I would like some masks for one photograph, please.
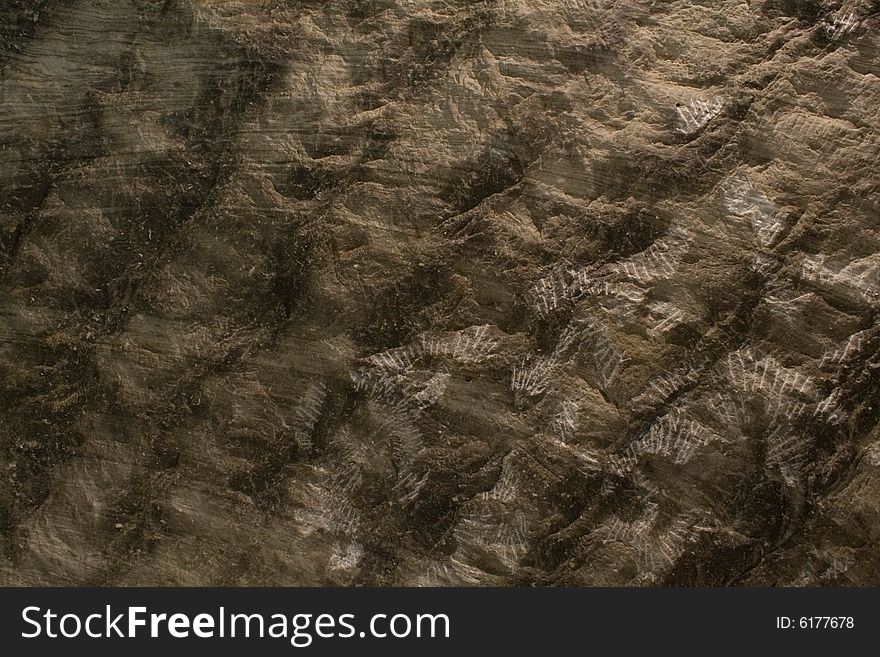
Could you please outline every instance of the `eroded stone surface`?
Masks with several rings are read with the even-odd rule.
[[[6,584],[604,584],[878,584],[880,308],[878,2],[634,0],[376,0],[324,2],[269,0],[44,0],[6,3],[0,11],[0,205],[2,209],[0,318],[0,581]]]

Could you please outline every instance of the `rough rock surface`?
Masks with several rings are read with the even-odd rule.
[[[356,585],[880,585],[880,230],[879,2],[802,0],[2,0],[0,14],[0,580],[3,584]]]

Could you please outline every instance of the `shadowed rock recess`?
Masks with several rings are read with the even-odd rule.
[[[880,2],[803,0],[2,0],[0,18],[0,583],[11,585],[880,585],[880,158]]]

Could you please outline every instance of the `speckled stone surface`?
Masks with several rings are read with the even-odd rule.
[[[0,3],[0,584],[19,585],[880,585],[880,159],[879,2],[802,0],[336,0],[5,0]]]

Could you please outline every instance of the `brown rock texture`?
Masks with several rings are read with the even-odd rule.
[[[3,0],[0,14],[0,583],[9,585],[880,585],[880,82],[880,3],[861,0],[335,0]]]

